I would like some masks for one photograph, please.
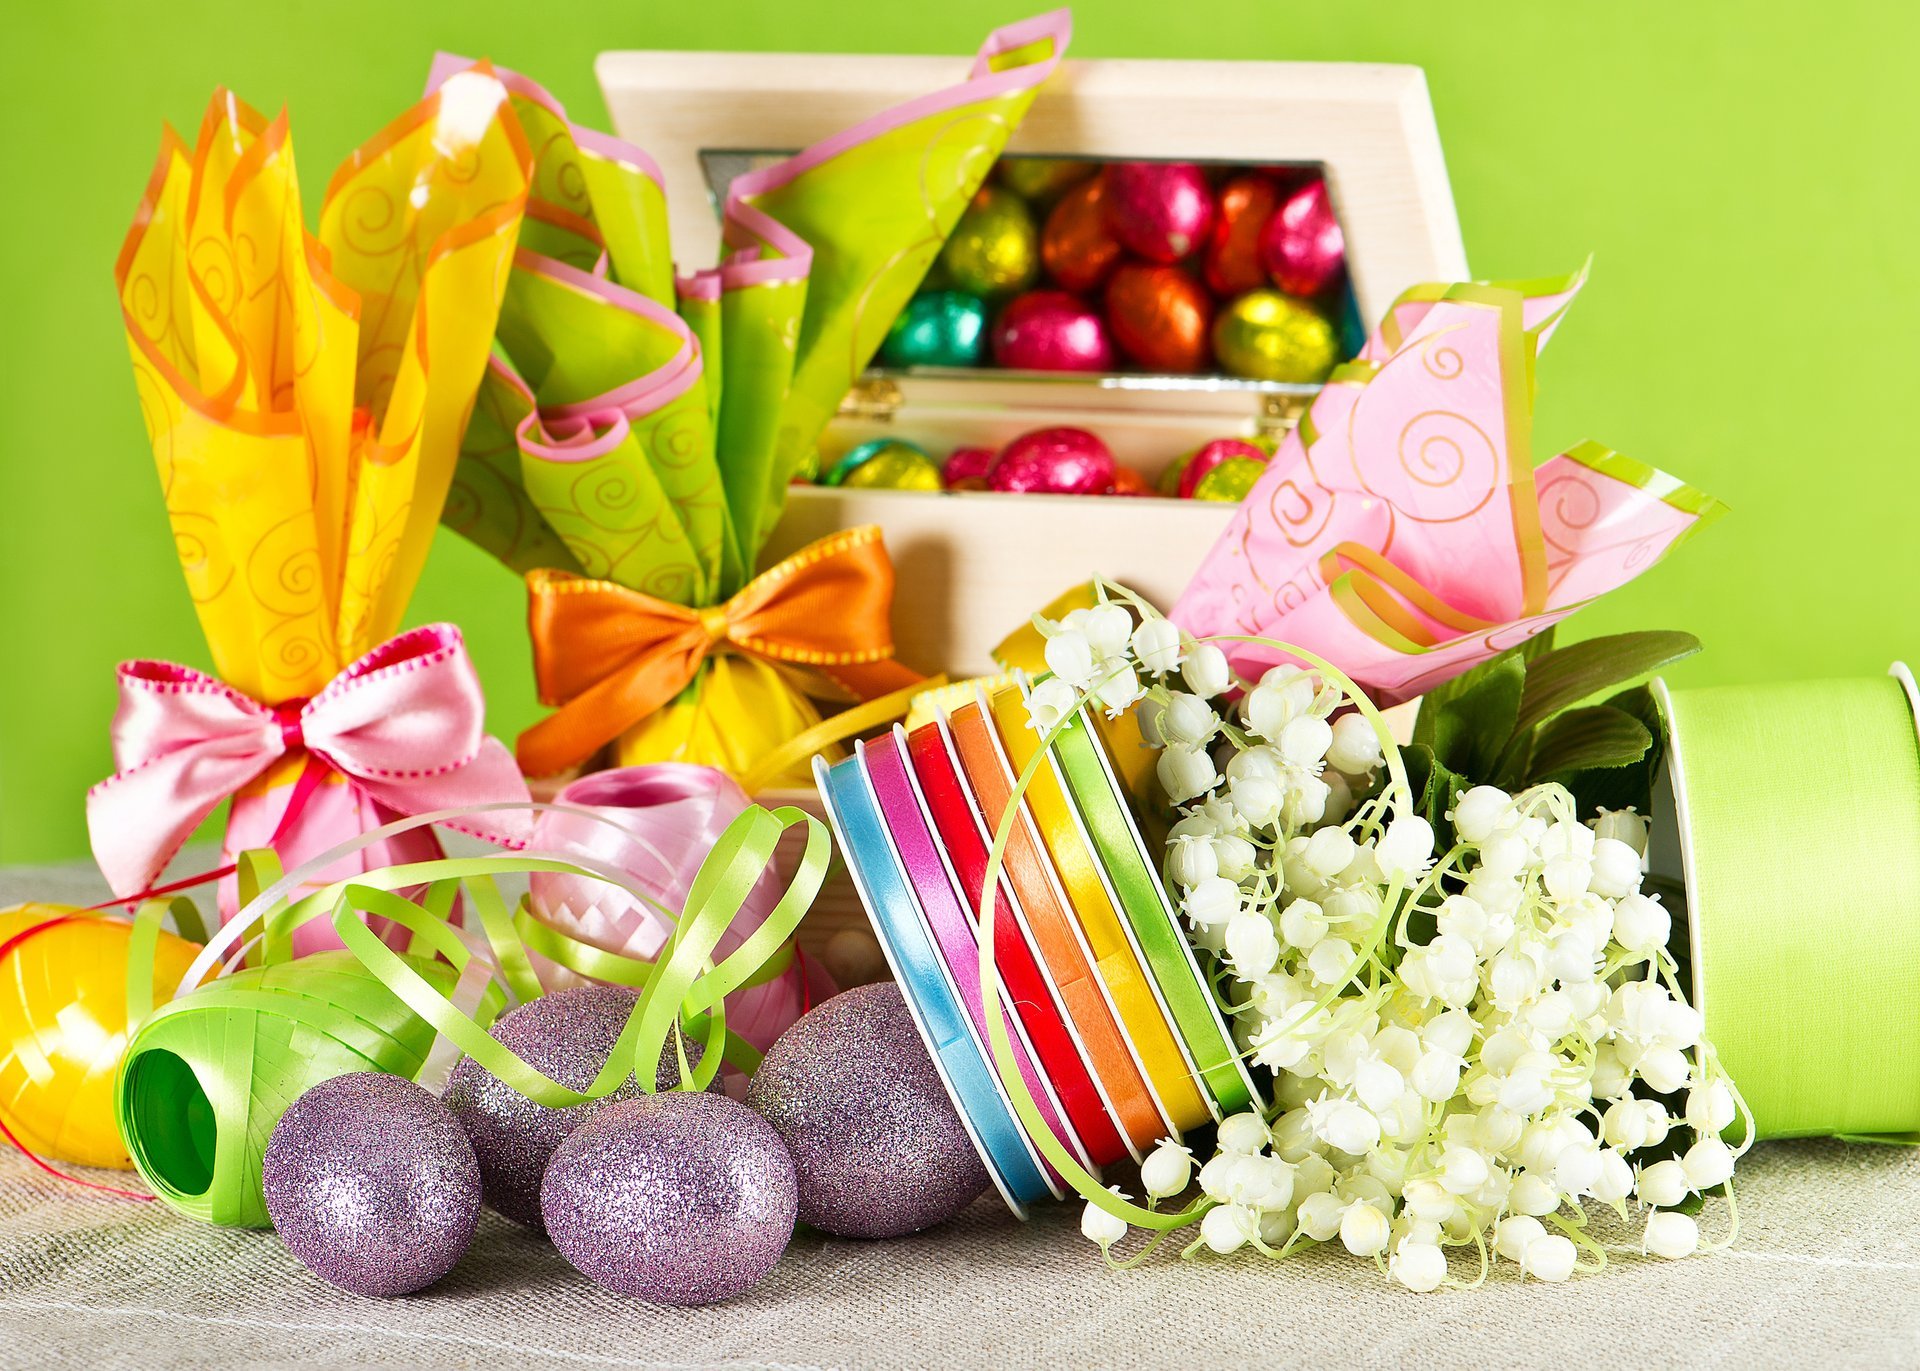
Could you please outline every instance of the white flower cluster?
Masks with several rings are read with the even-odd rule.
[[[1369,711],[1337,713],[1348,698],[1299,667],[1275,667],[1224,712],[1217,702],[1237,685],[1219,648],[1184,640],[1171,623],[1103,605],[1046,628],[1052,677],[1033,691],[1034,725],[1046,730],[1088,698],[1115,712],[1137,704],[1148,740],[1163,747],[1157,777],[1180,811],[1165,852],[1165,871],[1197,946],[1215,955],[1240,1048],[1274,1075],[1271,1115],[1237,1114],[1220,1127],[1217,1154],[1200,1167],[1201,1245],[1224,1254],[1250,1245],[1270,1255],[1334,1238],[1408,1288],[1425,1292],[1451,1280],[1446,1248],[1477,1250],[1481,1280],[1499,1257],[1548,1282],[1605,1265],[1604,1249],[1585,1232],[1584,1201],[1648,1209],[1641,1247],[1663,1258],[1687,1257],[1702,1246],[1695,1219],[1672,1208],[1729,1180],[1737,1153],[1720,1139],[1740,1106],[1703,1037],[1701,1015],[1673,992],[1669,913],[1641,888],[1646,822],[1629,811],[1579,823],[1570,794],[1550,784],[1514,796],[1485,785],[1463,793],[1449,816],[1458,843],[1439,855],[1431,825],[1409,812],[1404,789],[1381,784],[1388,742]],[[1188,1150],[1168,1141],[1147,1158],[1141,1184],[1155,1203],[1180,1194],[1191,1181]],[[1089,1205],[1084,1229],[1105,1246],[1126,1231],[1121,1219]],[[1683,1101],[1677,1118],[1655,1095]]]

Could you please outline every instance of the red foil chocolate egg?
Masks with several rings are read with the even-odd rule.
[[[1117,468],[1113,454],[1097,436],[1082,429],[1063,427],[1033,431],[1015,438],[1002,451],[987,479],[992,490],[1014,493],[1105,494],[1114,490]]]
[[[948,489],[985,489],[987,474],[999,455],[993,449],[984,447],[961,447],[953,450],[942,465],[942,477]]]
[[[1055,283],[1069,291],[1090,291],[1100,286],[1123,257],[1124,250],[1107,225],[1105,179],[1099,176],[1076,185],[1066,193],[1047,218],[1041,237],[1041,255],[1046,271]]]
[[[1113,350],[1106,324],[1094,309],[1065,291],[1032,291],[1009,302],[996,321],[993,332],[993,358],[1000,367],[1049,371],[1110,371],[1114,364]]]
[[[1212,322],[1213,302],[1210,293],[1192,272],[1177,266],[1126,263],[1116,270],[1106,291],[1107,321],[1116,345],[1139,367],[1155,372],[1188,373],[1204,369],[1210,360],[1209,332]]]
[[[1107,223],[1112,233],[1127,249],[1150,262],[1170,265],[1187,257],[1203,247],[1214,216],[1213,196],[1205,176],[1196,165],[1185,163],[1113,163],[1105,170]]]
[[[1260,258],[1274,284],[1287,294],[1308,299],[1328,292],[1339,280],[1345,268],[1343,234],[1332,207],[1324,178],[1315,176],[1288,193],[1266,223],[1260,239]]]
[[[1205,255],[1204,274],[1208,286],[1218,295],[1235,296],[1266,284],[1267,272],[1261,257],[1262,232],[1283,198],[1280,183],[1272,174],[1251,171],[1231,178],[1220,190],[1216,215]]]

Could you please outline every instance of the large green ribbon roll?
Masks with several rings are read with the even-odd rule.
[[[1705,1016],[1706,1034],[1752,1111],[1759,1137],[1834,1136],[1920,1141],[1920,742],[1910,676],[1898,666],[1890,677],[1672,691],[1655,683],[1671,738],[1667,766],[1671,787],[1656,798],[1654,868],[1684,875],[1694,1004]]]

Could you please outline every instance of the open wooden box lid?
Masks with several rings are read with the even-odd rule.
[[[1360,318],[1371,323],[1410,284],[1467,279],[1466,260],[1424,74],[1418,67],[1337,63],[1068,60],[1038,92],[1007,153],[1108,160],[1180,160],[1254,165],[1311,164],[1321,168],[1346,239],[1348,270]],[[1158,603],[1170,604],[1229,520],[1232,506],[1189,501],[957,492],[937,493],[796,486],[766,555],[775,559],[828,532],[868,521],[882,525],[900,577],[894,624],[898,657],[917,668],[973,675],[991,670],[990,648],[1059,592],[1097,572],[1127,583]],[[967,58],[713,52],[604,52],[596,65],[616,131],[656,157],[665,181],[675,256],[683,270],[711,265],[720,253],[718,206],[731,176],[824,139],[887,108],[950,84],[966,70]],[[1073,423],[1097,431],[1124,464],[1150,468],[1203,441],[1291,423],[1315,388],[1219,377],[1037,375],[988,369],[877,373],[856,389],[821,445],[827,459],[876,434],[995,446],[1031,428]]]

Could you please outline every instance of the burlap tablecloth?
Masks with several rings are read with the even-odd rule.
[[[709,1309],[663,1309],[611,1295],[586,1281],[544,1244],[488,1213],[469,1255],[448,1279],[422,1294],[389,1302],[349,1297],[307,1274],[270,1233],[207,1229],[155,1205],[118,1201],[46,1177],[15,1156],[0,1157],[0,1365],[15,1367],[366,1365],[695,1367],[1098,1366],[1552,1367],[1555,1371],[1676,1366],[1920,1366],[1920,1157],[1910,1150],[1822,1141],[1764,1144],[1745,1160],[1737,1181],[1743,1229],[1729,1253],[1670,1264],[1619,1250],[1606,1274],[1556,1287],[1521,1281],[1506,1267],[1479,1290],[1411,1296],[1342,1253],[1308,1252],[1277,1266],[1256,1256],[1183,1262],[1169,1255],[1130,1273],[1109,1274],[1077,1232],[1077,1206],[1054,1206],[1023,1226],[989,1200],[937,1231],[894,1242],[854,1243],[801,1232],[769,1280],[740,1299]],[[28,897],[93,900],[97,877],[66,869],[0,872],[0,905]],[[1719,1232],[1725,1208],[1713,1207],[1705,1226]]]

